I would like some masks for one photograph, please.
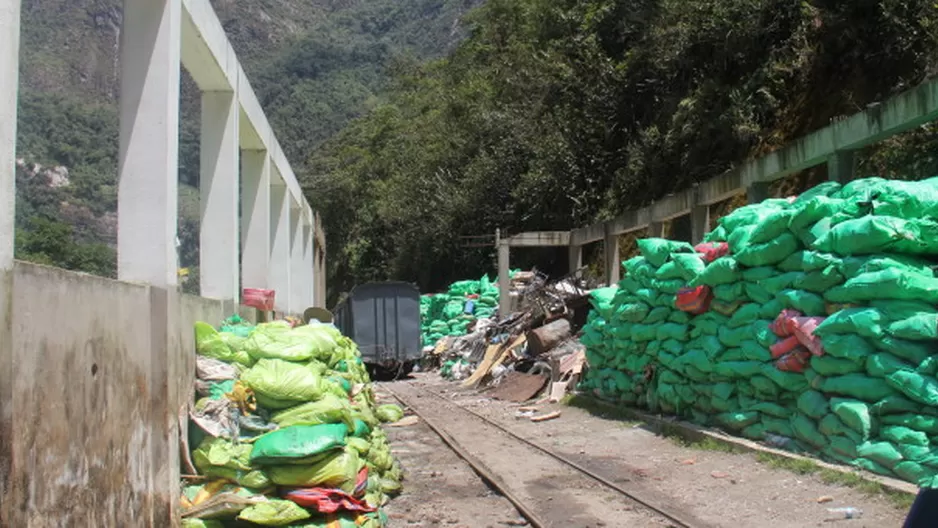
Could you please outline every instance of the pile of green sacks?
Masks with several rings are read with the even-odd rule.
[[[623,263],[626,277],[616,286],[592,292],[592,311],[583,338],[591,368],[580,387],[604,399],[682,416],[698,424],[716,426],[750,439],[763,440],[926,487],[938,486],[938,309],[938,282],[932,266],[938,255],[938,177],[916,183],[869,178],[845,184],[824,183],[794,199],[773,199],[740,208],[723,218],[700,246],[660,239],[639,240],[640,255]]]
[[[397,405],[376,406],[372,386],[356,345],[330,324],[312,323],[296,327],[281,321],[252,326],[230,319],[220,332],[207,323],[197,323],[195,329],[200,365],[224,363],[235,367],[236,379],[212,382],[208,395],[197,402],[196,409],[209,407],[213,400],[228,399],[230,411],[241,424],[237,435],[210,436],[190,421],[190,442],[193,464],[207,482],[183,488],[183,504],[197,504],[196,496],[204,498],[223,493],[247,499],[210,515],[184,519],[183,527],[240,525],[326,527],[330,521],[345,526],[384,527],[386,518],[379,508],[401,489],[402,470],[390,452],[387,438],[379,423],[399,420],[403,413]],[[339,490],[375,511],[326,514],[287,500],[290,490],[305,489]]]
[[[478,280],[465,280],[451,284],[446,293],[421,296],[421,329],[423,346],[433,346],[441,339],[448,336],[459,337],[467,334],[467,328],[474,320],[482,318],[491,318],[497,311],[499,300],[499,292],[497,284],[492,283],[487,275]]]

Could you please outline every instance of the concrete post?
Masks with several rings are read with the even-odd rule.
[[[13,354],[12,315],[15,215],[15,167],[20,24],[20,0],[0,0],[0,526],[18,526],[26,522],[12,519],[14,499],[12,495],[13,414]]]
[[[654,222],[649,223],[648,230],[648,238],[664,238],[664,222]]]
[[[318,276],[315,272],[313,256],[314,244],[314,225],[304,224],[303,231],[304,245],[304,249],[302,257],[302,263],[303,275],[305,278],[302,303],[303,307],[311,307],[316,305],[315,299],[316,283]]]
[[[756,182],[747,187],[747,202],[750,204],[760,203],[770,197],[770,184],[766,182]]]
[[[573,273],[579,270],[582,266],[582,246],[570,245],[568,249],[568,269],[569,273]]]
[[[843,184],[850,183],[855,177],[855,151],[837,151],[828,158],[827,165],[828,179]]]
[[[694,196],[694,205],[691,211],[691,221],[692,243],[697,244],[701,242],[706,233],[710,231],[710,209],[708,205],[700,203],[699,192],[699,185],[694,184],[693,190]]]
[[[118,198],[118,267],[120,279],[147,283],[160,287],[175,287],[177,283],[176,251],[177,215],[181,16],[181,0],[124,0],[120,53],[121,67],[119,183]]]
[[[309,275],[304,268],[303,260],[305,237],[302,214],[298,204],[290,200],[290,234],[291,238],[289,263],[290,267],[290,311],[295,314],[300,313],[309,306],[303,306],[305,290],[308,284],[307,279]]]
[[[618,236],[612,232],[610,226],[607,222],[604,226],[605,233],[604,238],[604,251],[606,274],[606,283],[611,286],[617,284],[620,279],[620,265],[621,265],[618,241]]]
[[[511,310],[510,287],[510,248],[507,242],[498,240],[498,276],[499,298],[499,316],[504,317],[509,314]]]
[[[243,193],[241,216],[242,257],[241,270],[242,277],[241,282],[243,288],[267,288],[268,284],[271,252],[271,193],[270,158],[267,151],[246,150],[241,152],[241,172]]]
[[[277,181],[270,187],[271,199],[271,206],[270,235],[271,239],[270,262],[268,281],[268,286],[276,291],[275,307],[278,312],[289,313],[290,277],[291,270],[290,259],[291,232],[290,227],[290,198],[288,190],[278,176]]]
[[[203,297],[225,300],[238,299],[239,205],[239,107],[235,92],[204,92],[202,96],[202,106],[200,160],[201,177],[200,267],[201,293]]]

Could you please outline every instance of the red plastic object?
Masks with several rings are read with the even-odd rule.
[[[814,335],[814,330],[826,319],[823,317],[797,317],[793,319],[794,335],[802,345],[810,351],[814,356],[823,356],[825,353],[822,342],[819,337]]]
[[[793,335],[795,329],[796,319],[803,316],[803,314],[794,309],[784,309],[770,326],[770,328],[778,337],[787,337]]]
[[[244,305],[264,311],[274,311],[275,291],[267,289],[245,288],[242,295]]]
[[[717,259],[726,255],[729,253],[729,245],[725,242],[711,242],[709,243],[701,243],[694,247],[695,251],[701,254],[701,258],[708,263],[712,262]]]
[[[794,335],[777,342],[769,348],[772,358],[777,359],[791,352],[800,346],[800,342]]]
[[[683,288],[679,290],[676,296],[676,308],[682,311],[697,315],[704,313],[708,310],[712,299],[712,293],[709,287],[705,286],[699,286],[695,288]]]
[[[804,372],[811,358],[811,352],[802,347],[797,347],[796,349],[782,357],[775,362],[776,368],[782,371],[800,373]]]
[[[302,507],[314,509],[319,512],[328,514],[340,511],[365,512],[373,512],[377,510],[365,501],[357,499],[339,489],[310,488],[302,489],[283,490],[282,497]]]

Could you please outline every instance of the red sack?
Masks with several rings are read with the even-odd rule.
[[[677,309],[686,312],[696,315],[704,313],[708,310],[712,299],[712,293],[709,287],[705,286],[699,286],[695,288],[683,288],[678,291],[675,304]]]
[[[791,352],[800,346],[800,342],[794,335],[777,342],[769,348],[772,358],[777,359]]]
[[[726,256],[729,252],[729,245],[725,242],[710,242],[708,243],[701,243],[694,247],[695,251],[701,254],[701,257],[707,264],[721,257]]]
[[[799,373],[803,373],[809,363],[811,356],[811,352],[802,347],[797,347],[792,351],[775,361],[776,368],[782,371]]]
[[[320,488],[308,488],[306,489],[288,489],[281,492],[282,497],[293,502],[302,507],[314,509],[321,513],[334,513],[338,511],[373,512],[377,509],[364,501],[355,498],[340,490]]]
[[[770,329],[779,337],[786,337],[791,336],[794,332],[794,319],[803,315],[796,310],[790,309],[784,309],[779,315],[774,322],[770,325]]]
[[[825,353],[822,342],[819,337],[814,335],[814,330],[826,319],[823,317],[797,317],[792,319],[794,328],[794,337],[815,356],[823,356]]]
[[[360,498],[365,495],[368,481],[369,471],[367,466],[361,469],[357,477],[356,485],[353,491],[352,495]]]

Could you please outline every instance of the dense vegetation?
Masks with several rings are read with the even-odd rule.
[[[936,12],[933,2],[922,0],[865,0],[857,2],[758,0],[490,0],[471,17],[471,35],[447,59],[398,72],[390,101],[351,125],[311,158],[308,184],[327,221],[333,286],[342,289],[366,279],[393,277],[416,280],[429,290],[455,279],[492,270],[492,249],[467,250],[457,237],[506,230],[566,229],[605,218],[718,174],[749,156],[758,155],[922,80],[936,64]],[[910,157],[907,153],[876,157],[879,166]],[[934,143],[934,132],[924,131],[922,140]]]

